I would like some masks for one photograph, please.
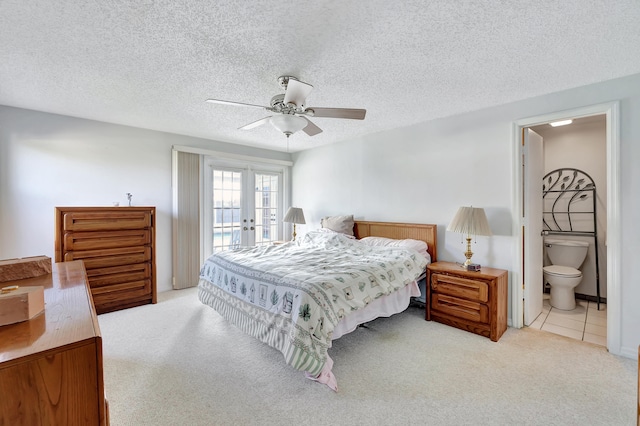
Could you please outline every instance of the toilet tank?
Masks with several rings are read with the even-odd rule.
[[[589,243],[585,241],[580,241],[556,239],[545,239],[544,243],[548,257],[553,265],[569,266],[577,269],[581,266],[585,259],[589,248]]]

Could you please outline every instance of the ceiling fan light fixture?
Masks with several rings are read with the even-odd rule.
[[[322,133],[322,129],[306,117],[316,117],[364,120],[366,113],[366,109],[315,107],[306,107],[306,101],[307,97],[313,89],[312,85],[300,81],[295,77],[287,75],[278,77],[278,82],[285,92],[271,97],[270,106],[264,106],[232,101],[216,99],[207,99],[207,102],[229,105],[260,108],[274,113],[274,115],[262,118],[239,128],[241,130],[249,130],[270,122],[273,127],[288,137],[302,129],[309,137]]]
[[[303,118],[294,115],[288,114],[279,114],[271,117],[270,120],[271,125],[279,131],[285,134],[287,137],[296,132],[302,129],[308,125],[307,121]]]

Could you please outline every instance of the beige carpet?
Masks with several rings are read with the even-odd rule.
[[[636,423],[637,361],[611,355],[602,347],[535,330],[509,328],[498,342],[437,323],[424,321],[423,310],[415,306],[394,317],[378,319],[336,341],[330,353],[335,362],[334,369],[340,388],[338,393],[304,378],[303,374],[286,365],[280,353],[245,335],[198,301],[195,288],[159,294],[159,303],[98,316],[103,338],[105,386],[113,425],[419,425],[632,425]]]

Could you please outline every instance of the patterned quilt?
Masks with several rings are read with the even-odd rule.
[[[200,273],[199,298],[241,329],[282,352],[288,364],[313,376],[321,372],[326,362],[334,328],[342,318],[350,312],[363,308],[372,301],[406,286],[422,274],[427,264],[426,259],[414,250],[404,248],[372,247],[338,233],[332,234],[314,231],[306,234],[301,240],[280,245],[243,248],[214,254],[205,261]]]

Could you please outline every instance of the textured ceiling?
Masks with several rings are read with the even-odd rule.
[[[286,138],[268,124],[248,131],[237,128],[271,114],[259,109],[204,103],[208,97],[268,106],[271,96],[282,92],[276,81],[279,75],[293,75],[315,87],[306,102],[313,107],[367,108],[365,121],[317,118],[312,121],[325,131],[313,138],[299,131],[288,140],[291,152],[434,119],[640,72],[640,4],[639,0],[435,1],[410,0],[400,1],[378,0],[358,1],[300,0],[295,2],[219,0],[0,0],[0,104],[279,150],[287,150]]]

